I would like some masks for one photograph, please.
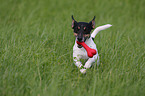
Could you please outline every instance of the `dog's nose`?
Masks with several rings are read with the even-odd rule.
[[[77,40],[81,42],[83,39],[83,33],[81,31],[78,33]]]
[[[76,38],[79,40],[77,41],[82,41],[82,38],[78,38],[80,37]]]

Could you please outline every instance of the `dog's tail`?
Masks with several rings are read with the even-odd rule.
[[[91,37],[94,39],[98,32],[102,30],[104,30],[112,26],[111,24],[107,24],[105,25],[97,27],[93,32],[92,31]]]

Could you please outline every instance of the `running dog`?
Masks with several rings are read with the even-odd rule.
[[[80,72],[84,74],[85,74],[87,69],[91,67],[95,62],[97,59],[97,65],[99,65],[99,55],[97,50],[96,45],[94,42],[94,39],[97,33],[102,30],[106,29],[112,26],[113,25],[108,24],[101,26],[97,27],[92,33],[91,35],[91,30],[95,28],[95,15],[94,17],[89,23],[85,22],[77,22],[72,15],[72,28],[74,32],[74,36],[76,37],[74,46],[73,47],[73,60],[75,65],[79,68],[80,68]],[[97,54],[92,57],[93,58],[88,57],[86,50],[83,48],[84,47],[76,43],[76,41],[83,42],[84,42],[91,48],[96,50]],[[84,65],[81,63],[81,59],[87,60],[86,61]]]

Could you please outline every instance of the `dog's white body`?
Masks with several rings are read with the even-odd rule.
[[[96,45],[92,39],[93,38],[95,38],[96,34],[100,31],[108,28],[112,26],[113,25],[108,24],[106,25],[100,26],[95,29],[92,33],[90,38],[88,38],[85,42],[89,47],[96,50],[97,52],[98,53],[91,58],[88,57],[87,52],[82,46],[82,48],[78,48],[78,44],[77,44],[75,39],[75,43],[73,47],[73,58],[74,62],[77,67],[82,68],[80,69],[81,73],[86,73],[86,69],[91,67],[94,62],[95,64],[96,59],[97,61],[97,65],[99,65],[99,58],[98,51],[96,47]],[[87,60],[84,66],[83,65],[80,60],[82,59]]]

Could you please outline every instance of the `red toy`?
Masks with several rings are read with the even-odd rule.
[[[89,47],[84,43],[86,42],[79,42],[77,41],[76,40],[77,44],[81,45],[86,49],[88,56],[88,57],[92,58],[94,54],[95,55],[97,53],[96,50]]]

